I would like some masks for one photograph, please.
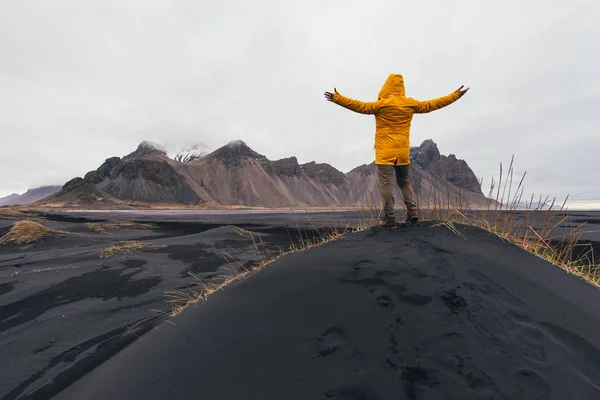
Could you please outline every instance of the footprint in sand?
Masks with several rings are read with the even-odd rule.
[[[376,400],[380,399],[372,389],[365,385],[351,385],[353,386],[348,386],[337,389],[329,390],[324,393],[324,397],[327,399],[338,400]]]
[[[432,252],[439,253],[447,254],[451,255],[455,254],[454,252],[448,249],[444,248],[440,246],[435,245],[431,245],[430,248]]]
[[[318,357],[324,357],[329,356],[337,351],[347,343],[347,339],[344,333],[340,328],[336,327],[332,327],[325,332],[322,336],[317,339],[318,345]]]
[[[511,395],[511,399],[520,400],[531,399],[542,400],[551,399],[550,388],[546,380],[536,372],[526,369],[520,369],[515,374],[515,381],[512,388],[513,391]]]
[[[373,291],[371,286],[384,287],[388,289],[392,293],[396,295],[398,301],[418,306],[422,306],[426,305],[432,301],[432,297],[415,293],[408,292],[405,285],[403,284],[396,285],[388,281],[389,280],[374,277],[372,278],[369,277],[355,280],[342,278],[338,279],[339,282],[343,284],[353,284],[360,285],[364,288],[372,293]]]
[[[391,258],[390,263],[390,267],[395,270],[400,271],[404,270],[411,267],[410,263],[405,259],[401,257],[395,256]]]
[[[389,296],[385,295],[380,295],[376,300],[377,305],[381,306],[379,307],[390,308],[394,306],[394,302],[393,301]]]
[[[454,254],[454,252],[448,249],[424,241],[419,247],[418,252],[423,258],[429,261],[431,265],[435,265],[436,273],[431,277],[438,282],[447,282],[455,279],[455,275],[448,258]]]
[[[364,259],[353,263],[353,269],[356,271],[372,269],[374,266],[374,262],[368,259]]]
[[[423,394],[429,389],[437,385],[437,383],[428,371],[419,366],[406,367],[402,374],[402,378],[405,382],[405,393],[408,399],[419,399],[424,397]]]
[[[471,289],[478,290],[486,295],[490,294],[506,304],[513,307],[522,308],[526,307],[526,303],[506,290],[504,287],[491,280],[479,271],[469,269],[467,272],[477,281],[482,284],[482,286],[476,285],[469,285]]]
[[[497,387],[493,379],[489,376],[481,369],[475,368],[465,374],[465,379],[476,398],[507,400],[510,399],[504,395]]]
[[[418,294],[412,293],[405,294],[406,290],[405,288],[401,287],[397,294],[398,299],[403,302],[406,303],[417,306],[422,306],[426,305],[432,301],[432,297]]]
[[[465,299],[459,295],[456,294],[456,289],[452,289],[452,290],[444,292],[444,293],[441,297],[442,302],[445,304],[448,309],[452,314],[456,315],[467,307],[467,303]]]
[[[600,371],[600,350],[599,346],[576,334],[559,326],[550,323],[540,322],[539,325],[542,331],[547,337],[564,350],[564,354],[574,371],[582,380],[581,384],[589,385],[600,393],[600,374],[597,373]]]
[[[352,271],[351,275],[355,277],[368,276],[373,276],[375,266],[374,262],[368,259],[362,259],[353,263]]]
[[[442,282],[446,282],[454,280],[455,276],[453,270],[450,265],[450,264],[446,259],[436,260],[436,271],[437,275],[435,277],[438,281]]]
[[[529,317],[513,310],[509,310],[506,314],[507,316],[511,317],[514,323],[514,327],[511,331],[511,334],[520,337],[523,345],[521,349],[522,355],[527,359],[539,365],[545,365],[547,357],[546,351],[544,343],[545,335],[536,325],[536,321]]]

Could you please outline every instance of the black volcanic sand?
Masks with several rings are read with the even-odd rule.
[[[462,399],[600,399],[600,291],[577,278],[479,229],[459,227],[466,240],[442,226],[424,225],[387,230],[375,228],[311,250],[286,256],[261,272],[212,295],[207,301],[191,307],[169,324],[160,325],[58,395],[58,399]]]
[[[0,390],[0,399],[45,399],[62,389],[168,318],[164,313],[172,310],[164,292],[187,289],[199,281],[215,282],[237,270],[251,266],[265,257],[288,248],[292,242],[297,243],[299,233],[305,238],[319,236],[315,230],[243,224],[237,226],[253,231],[257,248],[249,237],[240,235],[232,226],[216,223],[199,223],[191,221],[154,221],[152,226],[135,225],[100,233],[92,231],[85,222],[107,222],[94,215],[83,217],[45,215],[52,220],[43,222],[46,227],[79,234],[75,236],[45,239],[32,245],[0,246]],[[105,259],[99,257],[100,251],[121,240],[137,240],[149,245],[165,246],[160,248],[147,248]],[[6,233],[14,221],[0,219],[0,235]]]
[[[58,221],[84,221],[94,219],[121,219],[142,222],[163,222],[167,224],[198,223],[218,225],[229,224],[245,224],[257,226],[268,226],[274,228],[285,227],[292,228],[311,229],[315,227],[332,226],[342,227],[350,225],[354,226],[370,217],[378,217],[374,212],[357,210],[316,211],[306,210],[161,210],[130,210],[108,211],[82,211],[54,211],[45,216]],[[564,221],[558,225],[555,234],[557,238],[568,236],[572,227],[582,225],[585,232],[581,238],[589,243],[597,250],[596,254],[600,256],[600,231],[597,227],[600,223],[600,211],[574,211],[568,213],[571,222]],[[534,226],[539,225],[546,216],[545,212],[529,215],[529,223]],[[513,214],[518,219],[523,219],[527,213],[522,211],[499,212],[500,216],[508,214],[510,218]],[[555,224],[564,219],[562,213],[556,213],[554,218]],[[472,209],[468,214],[477,217],[481,212]],[[402,219],[403,213],[398,210],[398,217]]]

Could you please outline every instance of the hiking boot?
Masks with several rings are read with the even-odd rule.
[[[383,219],[378,222],[378,226],[388,228],[396,227],[396,223],[395,219],[385,217],[387,218]]]
[[[414,224],[418,222],[419,217],[418,216],[418,209],[414,208],[416,209],[408,209],[407,212],[406,223],[410,224]]]

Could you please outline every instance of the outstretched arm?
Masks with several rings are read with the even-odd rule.
[[[334,93],[326,92],[324,94],[327,100],[358,113],[367,114],[375,114],[379,110],[380,102],[363,102],[340,95],[334,87]]]
[[[448,95],[438,98],[432,100],[424,101],[419,101],[415,100],[415,113],[428,113],[439,109],[447,106],[458,100],[460,98],[470,89],[463,89],[464,85],[452,93]]]

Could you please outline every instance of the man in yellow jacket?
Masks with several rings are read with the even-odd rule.
[[[410,126],[414,113],[427,113],[444,107],[454,102],[464,95],[468,90],[461,87],[449,95],[428,101],[419,101],[405,96],[404,80],[401,74],[391,74],[383,86],[376,102],[363,102],[343,96],[334,89],[334,93],[325,92],[326,99],[358,113],[375,115],[376,124],[375,143],[376,163],[378,170],[385,219],[379,222],[379,226],[390,227],[396,226],[393,191],[393,176],[395,171],[396,180],[401,190],[407,210],[406,222],[415,224],[418,220],[418,211],[413,190],[409,182],[410,148]]]

